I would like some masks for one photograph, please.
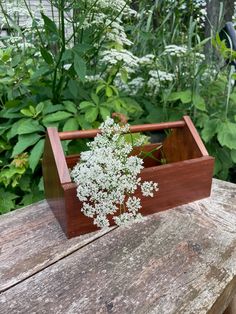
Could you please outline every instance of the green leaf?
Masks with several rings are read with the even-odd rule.
[[[63,103],[65,107],[66,110],[70,112],[75,114],[76,112],[77,114],[77,109],[75,104],[73,102],[69,101],[63,101]]]
[[[236,163],[236,149],[232,149],[234,150],[231,150],[231,158],[234,163]]]
[[[37,142],[37,143],[33,148],[31,151],[29,158],[29,165],[33,173],[38,164],[41,157],[43,153],[44,147],[44,145],[45,139],[42,139]]]
[[[95,93],[91,93],[91,97],[94,103],[97,105],[99,104],[99,98]]]
[[[37,104],[39,105],[36,106],[36,110],[37,114],[41,113],[43,110],[46,102],[44,103],[45,102],[41,102]]]
[[[101,84],[97,86],[96,90],[96,94],[98,94],[101,90],[105,88],[107,86],[105,84]]]
[[[217,137],[219,142],[222,146],[225,146],[231,149],[236,149],[236,123],[232,123],[228,121],[224,122],[223,121],[220,125],[219,123],[218,130],[217,128],[218,133]]]
[[[105,121],[107,117],[110,117],[110,111],[107,107],[101,106],[100,109],[100,113],[102,117],[103,120]]]
[[[42,13],[41,12],[42,19],[43,17],[45,31],[48,33],[57,34],[57,27],[54,21],[53,21],[47,16]]]
[[[78,44],[73,47],[73,51],[79,55],[83,54],[87,51],[93,47],[94,46],[85,43],[82,43]]]
[[[13,123],[11,128],[7,133],[7,139],[9,140],[15,136],[18,135],[18,128],[22,123],[26,123],[27,119],[23,118],[19,120],[14,123]]]
[[[37,142],[41,137],[42,136],[36,133],[32,133],[34,134],[27,134],[19,135],[17,144],[15,145],[13,150],[12,157],[21,153],[27,148],[31,146]]]
[[[45,105],[43,111],[43,115],[45,115],[59,111],[63,110],[64,108],[65,107],[61,104],[54,105],[50,102],[52,101],[45,101],[44,104]]]
[[[28,109],[21,109],[20,112],[24,115],[29,117],[33,117],[35,115]]]
[[[84,101],[80,103],[79,106],[80,109],[83,110],[90,107],[95,107],[95,104],[92,102],[86,101]]]
[[[15,208],[15,204],[14,200],[18,197],[17,195],[10,192],[3,190],[5,189],[0,188],[0,212],[1,214],[6,213]]]
[[[112,97],[113,93],[113,91],[111,87],[107,86],[106,87],[106,96],[109,97],[107,98]]]
[[[46,62],[46,63],[50,65],[54,63],[54,62],[53,58],[51,54],[48,50],[41,46],[40,49],[41,54],[43,58]]]
[[[68,118],[72,116],[72,114],[68,112],[64,111],[57,111],[59,112],[52,113],[43,118],[43,123],[46,124],[53,122],[60,121]]]
[[[86,73],[86,64],[84,60],[79,56],[76,53],[74,56],[74,68],[78,76],[81,80],[82,81],[84,81]]]
[[[120,69],[121,78],[124,83],[127,83],[128,77],[128,71],[127,73],[126,69],[122,68],[123,69]]]
[[[10,144],[6,142],[1,139],[0,140],[0,153],[4,151],[8,150],[12,147],[11,146]]]
[[[191,102],[192,98],[192,94],[191,90],[185,90],[187,91],[175,92],[171,93],[167,99],[169,101],[175,101],[180,99],[183,104]]]
[[[43,199],[44,197],[44,195],[42,191],[40,191],[37,185],[33,184],[31,187],[31,192],[27,194],[25,194],[21,201],[21,204],[24,206],[37,202]]]
[[[206,107],[205,100],[198,94],[193,94],[193,104],[195,107],[196,108],[202,111],[206,111]]]
[[[72,59],[72,50],[70,49],[66,49],[68,50],[65,50],[62,56],[61,62],[62,61],[67,61]]]
[[[214,119],[210,120],[207,120],[209,121],[205,122],[203,130],[202,129],[201,135],[205,143],[209,142],[212,139],[217,132],[217,129],[219,121],[218,119]]]
[[[84,115],[79,115],[77,118],[77,120],[79,124],[82,129],[91,129],[92,127],[92,125],[88,122],[86,121]]]
[[[78,123],[76,119],[75,118],[72,118],[68,119],[64,125],[63,130],[64,131],[71,131],[78,130]]]
[[[20,104],[20,100],[18,99],[12,99],[14,100],[10,100],[5,103],[5,108],[13,108],[19,105]]]
[[[29,119],[25,121],[24,121],[19,125],[18,130],[17,129],[18,134],[27,134],[37,132],[44,132],[45,130],[39,123],[37,120]]]
[[[86,121],[90,122],[91,123],[95,121],[98,115],[98,109],[99,108],[96,107],[92,108],[87,111],[86,110],[85,117]]]
[[[77,81],[71,79],[68,84],[68,87],[70,92],[74,98],[77,98],[78,94],[78,85]]]

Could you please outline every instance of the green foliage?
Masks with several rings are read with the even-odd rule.
[[[220,178],[227,179],[236,162],[236,92],[231,82],[236,77],[229,65],[223,68],[225,60],[233,61],[236,56],[220,39],[218,35],[211,41],[220,54],[217,62],[205,62],[203,51],[205,45],[210,39],[204,38],[201,17],[201,7],[192,1],[158,1],[152,2],[144,0],[132,3],[138,14],[132,11],[128,3],[118,0],[113,6],[95,1],[89,5],[87,1],[50,1],[56,6],[52,9],[58,13],[59,19],[55,20],[43,13],[40,18],[35,18],[29,7],[23,6],[27,14],[25,20],[30,22],[22,31],[17,23],[19,14],[18,8],[13,6],[10,11],[16,13],[11,17],[1,6],[0,13],[6,24],[11,26],[11,31],[1,42],[0,53],[0,214],[43,198],[41,165],[46,127],[56,127],[61,131],[96,128],[103,121],[114,112],[124,114],[129,120],[129,124],[150,123],[178,120],[185,114],[189,114],[196,124],[209,151],[216,158],[215,175]],[[77,153],[85,148],[85,141],[65,141],[62,146],[66,153]]]

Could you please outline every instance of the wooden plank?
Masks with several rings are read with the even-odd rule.
[[[227,307],[236,283],[236,204],[232,202],[236,194],[236,186],[214,181],[213,194],[221,188],[221,195],[218,199],[213,197],[150,216],[141,223],[137,223],[125,228],[118,228],[52,265],[1,294],[0,299],[1,314],[16,313],[84,313],[133,313],[141,314],[145,313],[176,314],[222,314]]]
[[[29,277],[75,251],[109,231],[109,229],[85,235],[69,240],[67,240],[58,223],[45,200],[36,204],[15,211],[6,215],[0,216],[0,292],[8,288]]]

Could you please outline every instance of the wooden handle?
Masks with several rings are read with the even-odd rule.
[[[169,122],[154,124],[148,124],[131,126],[130,129],[131,133],[144,132],[153,131],[166,129],[175,128],[181,128],[185,126],[186,125],[185,121],[176,121],[174,122]],[[98,129],[93,129],[91,130],[82,130],[74,131],[62,132],[58,132],[60,140],[68,140],[80,138],[92,138],[96,136],[101,131]]]

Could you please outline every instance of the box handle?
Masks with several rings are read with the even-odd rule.
[[[174,128],[181,128],[185,126],[186,126],[186,122],[182,120],[182,121],[167,122],[155,124],[148,124],[131,126],[129,130],[133,133],[142,132],[146,132],[160,130]],[[90,130],[82,130],[74,131],[58,132],[60,140],[68,140],[80,138],[92,138],[96,136],[101,131],[98,129],[94,129]]]

